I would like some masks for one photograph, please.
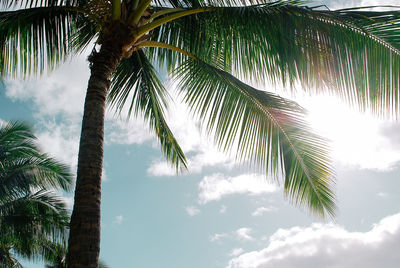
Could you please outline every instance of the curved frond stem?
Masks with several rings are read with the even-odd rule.
[[[137,24],[139,21],[141,17],[152,1],[153,0],[143,0],[137,8],[132,14],[133,15],[132,18],[129,18],[129,22],[132,22],[133,24]]]
[[[183,17],[199,13],[208,12],[216,9],[213,7],[208,7],[206,8],[200,8],[182,11],[182,12],[175,13],[171,15],[163,17],[152,22],[144,25],[138,28],[137,33],[137,39],[138,39],[145,34],[154,29],[166,23],[177,19]]]
[[[189,58],[196,59],[196,57],[192,54],[184,50],[174,46],[167,44],[155,41],[146,41],[141,43],[137,46],[140,48],[151,47],[155,47],[169,49],[180,53],[185,55],[189,57]]]
[[[163,16],[167,14],[173,13],[181,11],[182,11],[186,10],[182,8],[167,8],[169,9],[164,9],[156,12],[151,15],[150,20],[152,20],[158,17]]]
[[[398,55],[400,55],[400,50],[388,42],[381,38],[356,25],[354,25],[349,22],[345,23],[341,21],[338,19],[330,19],[329,17],[325,16],[321,16],[316,18],[322,21],[322,22],[329,23],[342,27],[347,30],[351,30],[363,35],[365,35],[371,39],[384,46],[388,48],[392,51]],[[373,19],[366,16],[365,19],[373,21]],[[330,12],[334,14],[337,11],[332,11]]]
[[[139,1],[140,0],[131,0],[133,1],[132,4],[131,9],[132,11],[136,9],[138,7]]]
[[[112,0],[112,20],[119,20],[121,16],[121,0]]]
[[[400,8],[400,6],[390,5],[375,5],[373,6],[365,6],[354,8],[355,7],[348,8],[344,8],[335,10],[335,11],[339,11],[341,12],[346,11],[350,11],[366,9],[381,8]]]

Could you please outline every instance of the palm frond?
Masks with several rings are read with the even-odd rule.
[[[156,74],[153,67],[142,50],[134,52],[132,56],[128,59],[123,59],[121,63],[117,69],[112,81],[111,89],[109,95],[109,103],[117,109],[120,110],[130,101],[129,114],[133,113],[136,115],[143,114],[145,119],[150,124],[150,129],[154,130],[159,140],[165,156],[175,166],[178,171],[181,168],[186,168],[186,161],[185,156],[168,125],[164,117],[164,109],[166,106],[166,91]]]
[[[87,2],[87,0],[2,0],[0,3],[0,8],[7,9],[15,7],[28,8],[42,7],[61,6],[59,5],[68,6],[77,6],[78,4],[82,4],[83,2]]]
[[[45,189],[56,189],[60,188],[67,191],[71,190],[72,186],[72,177],[68,167],[47,156],[46,154],[42,154],[35,144],[35,138],[29,127],[20,123],[10,123],[0,127],[0,200],[4,200],[4,198],[14,198],[29,192],[33,188],[39,187]]]
[[[47,259],[56,251],[55,243],[66,243],[66,239],[69,226],[69,217],[68,212],[63,201],[53,194],[42,190],[35,193],[29,193],[22,197],[5,202],[0,201],[0,229],[2,236],[0,239],[0,245],[12,248],[13,253],[28,259]]]
[[[7,123],[3,125],[0,125],[0,164],[7,160],[8,161],[12,161],[12,159],[17,159],[26,156],[32,156],[36,155],[38,149],[33,142],[35,138],[31,130],[27,125],[15,122],[13,123]]]
[[[338,21],[344,21],[349,26],[353,26],[354,30],[358,30],[374,39],[376,37],[378,42],[386,43],[387,46],[392,46],[391,50],[396,50],[399,54],[400,46],[400,38],[399,34],[400,22],[400,6],[387,6],[392,10],[388,11],[366,11],[365,8],[379,8],[379,5],[374,7],[350,8],[331,11],[318,11],[328,17],[328,16]]]
[[[285,192],[296,205],[304,205],[313,212],[322,216],[326,214],[333,216],[335,207],[332,189],[333,177],[332,170],[329,162],[327,142],[311,131],[308,125],[304,120],[305,114],[304,110],[295,103],[270,93],[257,90],[243,83],[226,72],[199,60],[188,60],[185,64],[179,67],[175,73],[185,97],[185,101],[189,104],[193,112],[200,115],[207,123],[206,127],[211,131],[215,132],[216,142],[225,151],[238,151],[237,155],[240,160],[249,160],[269,173],[276,174],[283,173]]]
[[[196,8],[200,7],[219,6],[231,7],[236,6],[241,6],[261,4],[272,3],[277,1],[265,0],[155,0],[153,3],[156,8],[163,8],[167,7],[180,8]],[[305,2],[301,0],[295,2]],[[282,0],[277,2],[283,2]]]
[[[66,262],[67,248],[66,244],[58,243],[57,243],[53,246],[54,250],[50,251],[48,255],[46,257],[46,263],[45,267],[48,268],[65,268],[67,267]]]
[[[62,6],[51,6],[49,7],[41,7],[0,12],[0,44],[1,54],[0,58],[1,76],[15,76],[20,75],[27,76],[31,74],[40,74],[47,70],[51,70],[68,57],[73,51],[68,41],[75,30],[75,21],[78,17],[83,15],[75,11]]]
[[[100,26],[96,20],[84,14],[79,14],[81,15],[76,16],[74,23],[75,30],[72,33],[68,42],[71,49],[74,53],[78,53],[84,51],[93,40],[98,37],[99,31]]]
[[[39,155],[36,157],[27,157],[10,162],[6,161],[2,162],[2,168],[0,172],[0,178],[1,182],[0,191],[0,201],[3,196],[18,196],[21,192],[24,193],[34,187],[41,187],[45,189],[55,189],[60,188],[67,191],[71,190],[72,186],[72,176],[69,172],[69,168],[66,166],[44,155]]]
[[[0,239],[0,267],[13,268],[23,268],[23,267],[16,258],[15,259],[11,252],[11,248],[2,243],[1,238]]]
[[[216,7],[210,11],[180,18],[154,30],[152,40],[178,47],[193,54],[198,58],[208,63],[213,64],[226,71],[247,79],[266,80],[276,84],[281,82],[285,85],[294,86],[301,82],[304,90],[311,92],[332,92],[362,109],[371,108],[376,114],[388,114],[394,116],[400,111],[399,95],[400,77],[399,33],[400,33],[399,11],[365,12],[348,10],[336,11],[322,11],[304,6],[298,1],[277,1],[266,4],[241,7]],[[162,64],[166,63],[170,70],[183,63],[186,58],[171,51],[153,48],[151,56]]]
[[[19,198],[0,203],[0,212],[1,226],[4,234],[11,233],[18,235],[24,234],[25,239],[29,239],[29,237],[43,237],[52,238],[53,240],[62,239],[65,237],[65,232],[67,229],[69,221],[68,211],[64,202],[64,201],[49,191],[40,190],[34,193],[29,193]]]

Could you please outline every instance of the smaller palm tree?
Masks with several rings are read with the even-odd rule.
[[[0,247],[0,267],[23,267],[14,256],[15,255],[29,259],[49,259],[57,248],[57,243],[65,243],[69,224],[69,214],[65,202],[56,195],[55,191],[60,189],[69,191],[71,187],[72,177],[66,166],[59,163],[41,152],[35,144],[35,138],[30,129],[26,125],[19,123],[0,124]]]

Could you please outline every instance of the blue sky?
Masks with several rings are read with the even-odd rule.
[[[220,152],[212,145],[212,140],[200,131],[198,122],[190,117],[178,98],[174,98],[168,118],[170,125],[188,156],[190,172],[176,176],[165,163],[157,143],[139,118],[128,121],[117,117],[110,110],[107,114],[102,207],[102,229],[101,258],[111,267],[221,268],[316,267],[348,268],[356,266],[369,267],[396,267],[400,259],[398,252],[400,248],[400,148],[399,123],[378,119],[366,114],[359,114],[334,98],[325,96],[313,97],[297,96],[297,100],[310,110],[310,120],[315,128],[332,141],[332,157],[335,163],[339,212],[335,222],[328,221],[322,222],[305,211],[289,204],[284,198],[282,188],[264,175],[235,163],[233,157]],[[50,75],[28,81],[8,80],[0,92],[0,120],[24,120],[34,127],[40,146],[48,153],[69,165],[75,172],[83,101],[89,73],[84,55],[67,63]],[[395,1],[345,1],[347,5],[393,4]],[[330,7],[342,7],[342,1],[330,1]],[[27,263],[26,267],[44,267],[41,263]],[[174,83],[166,79],[167,86],[173,91]],[[65,201],[72,205],[72,197],[65,194]]]

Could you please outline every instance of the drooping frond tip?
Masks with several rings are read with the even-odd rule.
[[[284,187],[286,195],[297,205],[306,206],[310,211],[323,217],[327,215],[334,217],[335,205],[333,190],[334,178],[328,151],[327,141],[314,133],[309,127],[305,120],[305,111],[293,102],[270,93],[258,90],[245,84],[226,72],[199,60],[189,60],[176,70],[176,76],[180,83],[181,89],[185,96],[185,100],[196,114],[206,121],[206,127],[215,133],[217,145],[225,151],[235,151],[240,160],[252,163],[264,169],[266,173],[282,174],[284,178]]]

